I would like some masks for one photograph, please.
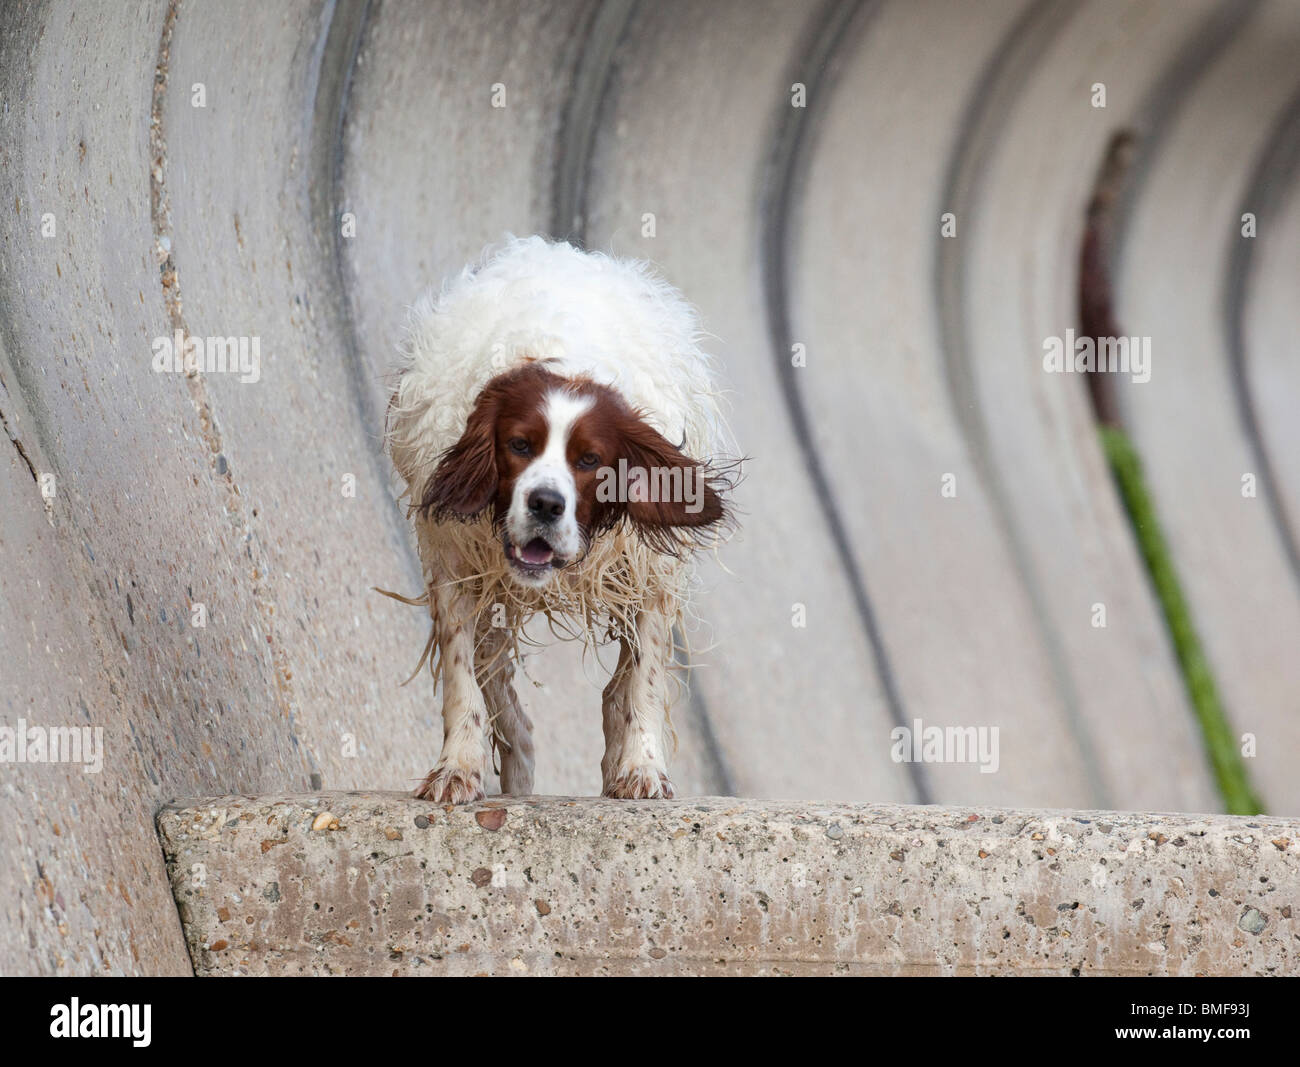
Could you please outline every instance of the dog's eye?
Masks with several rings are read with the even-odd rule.
[[[591,470],[598,466],[600,462],[600,458],[595,452],[588,452],[581,457],[577,462],[577,467],[582,470]]]
[[[530,454],[531,447],[527,439],[521,437],[517,437],[508,441],[508,446],[512,452],[521,456]]]

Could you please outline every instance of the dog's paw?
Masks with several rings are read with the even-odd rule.
[[[633,767],[625,770],[605,787],[603,795],[610,798],[627,799],[672,799],[675,794],[674,786],[666,774],[653,768],[641,767]]]
[[[465,804],[485,799],[481,772],[453,764],[444,764],[440,762],[426,777],[424,781],[414,792],[414,797],[440,804]]]

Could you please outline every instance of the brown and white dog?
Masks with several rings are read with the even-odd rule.
[[[610,636],[621,643],[619,662],[603,694],[604,795],[625,798],[672,797],[668,758],[673,629],[684,607],[690,554],[715,543],[729,527],[732,465],[716,461],[728,444],[708,358],[700,348],[697,316],[679,294],[642,264],[588,253],[535,237],[511,240],[479,268],[467,270],[413,310],[401,373],[389,406],[388,445],[414,517],[433,628],[425,653],[442,683],[444,736],[441,754],[415,795],[437,802],[462,803],[479,799],[492,749],[499,755],[502,792],[518,795],[533,791],[532,727],[511,685],[523,627],[534,614],[571,620],[573,635],[593,642]]]

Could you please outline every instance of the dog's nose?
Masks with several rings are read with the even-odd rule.
[[[527,503],[530,513],[538,520],[545,523],[550,523],[555,521],[563,515],[565,508],[565,502],[563,496],[553,489],[539,488],[533,490],[528,494]]]

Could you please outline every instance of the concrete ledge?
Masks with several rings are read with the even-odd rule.
[[[1300,971],[1300,820],[1218,816],[789,804],[717,798],[638,803],[554,798],[502,798],[449,810],[392,793],[328,793],[291,797],[232,797],[173,804],[157,820],[191,956],[199,974],[1171,974],[1288,974]]]

